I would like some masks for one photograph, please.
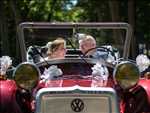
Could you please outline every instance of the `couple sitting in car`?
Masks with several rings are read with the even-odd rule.
[[[49,59],[56,58],[54,59],[60,58],[64,58],[66,54],[66,41],[62,38],[57,38],[57,39],[51,42],[48,42],[47,45],[48,49],[47,53],[48,57],[47,56],[46,60]],[[96,43],[95,39],[91,36],[89,35],[85,35],[85,37],[83,37],[83,38],[79,40],[79,47],[81,51],[83,54],[84,55],[88,56],[86,57],[93,55],[94,51],[95,51],[94,49],[90,51],[89,50],[93,48],[96,48]]]
[[[46,60],[51,59],[60,59],[65,58],[66,52],[66,41],[62,38],[57,38],[57,39],[51,42],[48,42],[47,45],[48,48]],[[91,36],[90,35],[86,35],[79,40],[79,48],[83,54],[83,57],[88,57],[92,56],[92,58],[95,58],[94,54],[97,54],[96,49],[96,43],[95,39]],[[106,66],[105,66],[100,63],[96,63],[92,68],[91,66],[92,72],[93,77],[95,77],[94,79],[98,80],[103,79],[101,80],[107,81],[108,76],[109,74],[108,75],[108,70]],[[45,79],[54,79],[54,74],[55,76],[59,76],[63,73],[62,70],[55,65],[50,66],[47,70],[46,68],[42,77]],[[95,81],[93,81],[92,84],[92,86],[96,87],[99,84]],[[102,86],[104,82],[100,82],[99,85]],[[108,82],[105,82],[105,86],[107,83]],[[47,73],[49,74],[46,74]]]

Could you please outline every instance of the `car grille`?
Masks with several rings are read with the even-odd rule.
[[[110,91],[109,94],[105,94],[104,92],[94,91],[94,90],[92,91],[81,91],[77,92],[71,91],[64,91],[57,93],[59,92],[55,92],[51,91],[46,93],[43,93],[40,97],[40,98],[37,102],[37,113],[118,113],[118,112],[117,104],[115,100],[115,96],[111,96],[111,95]]]

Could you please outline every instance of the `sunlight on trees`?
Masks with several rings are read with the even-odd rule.
[[[150,18],[150,13],[147,11],[150,11],[150,5],[149,1],[138,1],[132,0],[135,4],[134,9],[130,3],[130,0],[126,1],[118,2],[112,1],[110,2],[106,0],[102,1],[96,0],[16,0],[18,1],[13,0],[7,1],[9,0],[4,0],[0,2],[1,16],[0,20],[1,30],[0,36],[2,37],[1,44],[1,53],[8,53],[14,56],[18,54],[17,51],[17,44],[16,40],[17,32],[17,27],[20,22],[25,21],[32,21],[53,22],[104,22],[113,21],[132,22],[131,24],[134,26],[135,30],[134,29],[135,44],[142,43],[146,43],[146,48],[149,49],[150,37],[150,21],[149,16]],[[132,49],[136,51],[137,53],[137,49],[138,45],[134,45]],[[131,14],[135,15],[136,18],[131,18]],[[10,51],[7,49],[12,48],[13,46],[14,50]],[[9,44],[8,48],[4,47]],[[117,4],[113,7],[114,5],[112,4]],[[115,12],[117,11],[118,13]]]

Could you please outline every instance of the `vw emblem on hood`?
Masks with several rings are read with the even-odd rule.
[[[72,100],[71,105],[72,110],[76,112],[81,112],[84,108],[84,104],[82,100],[77,98],[77,99]]]

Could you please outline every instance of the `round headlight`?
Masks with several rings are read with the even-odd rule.
[[[124,61],[126,62],[123,62],[117,65],[115,70],[114,71],[113,76],[114,74],[115,79],[120,86],[124,89],[127,89],[133,86],[138,82],[140,73],[138,68],[135,64],[128,61]]]
[[[29,63],[23,63],[19,65],[16,67],[16,69],[13,74],[15,80],[17,85],[18,86],[25,89],[30,90],[35,87],[38,82],[39,78],[39,71],[37,67],[33,64]]]

